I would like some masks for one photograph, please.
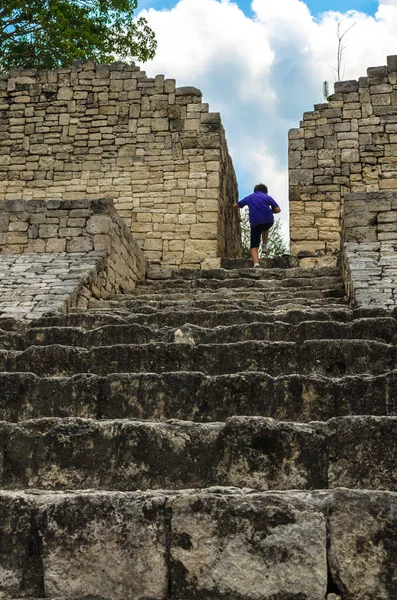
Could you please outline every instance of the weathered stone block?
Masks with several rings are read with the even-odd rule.
[[[136,600],[145,597],[161,600],[165,597],[167,589],[165,497],[159,495],[96,493],[50,498],[40,509],[38,520],[43,549],[44,585],[48,596],[64,596],[68,597],[94,595],[113,600]]]
[[[218,203],[216,199],[206,198],[199,199],[201,198],[199,198],[196,203],[196,210],[199,212],[203,211],[210,212],[217,212],[218,210]]]
[[[59,237],[74,237],[81,236],[83,232],[83,228],[73,227],[61,227],[58,229],[58,233]]]
[[[304,137],[304,129],[302,128],[297,128],[295,129],[290,129],[288,133],[288,136],[290,140],[303,139]]]
[[[307,185],[312,185],[314,176],[312,169],[291,169],[289,172],[289,181],[291,186],[300,185],[302,186]]]
[[[381,66],[377,67],[371,67],[367,69],[367,75],[370,80],[369,82],[371,85],[371,79],[376,81],[378,83],[383,83],[385,79],[386,77],[387,79],[388,70],[387,66]]]
[[[105,234],[109,233],[111,225],[111,217],[108,215],[93,215],[88,219],[86,228],[87,232],[94,235],[99,234]]]
[[[335,82],[334,87],[335,93],[344,93],[357,92],[359,87],[358,81],[354,80],[348,80],[350,81],[345,81]]]
[[[185,243],[185,259],[187,260],[199,258],[215,258],[217,254],[217,240],[195,240],[187,239]]]
[[[65,100],[67,101],[72,100],[73,96],[73,88],[71,87],[59,87],[57,96],[58,100]]]
[[[182,87],[176,88],[175,93],[176,97],[181,96],[188,96],[197,97],[201,98],[202,95],[200,90],[197,88],[189,86],[185,87]]]
[[[327,118],[340,118],[342,114],[342,109],[338,107],[334,107],[336,108],[328,108],[321,110],[321,116]]]
[[[175,498],[172,509],[171,536],[172,583],[174,598],[179,599],[193,596],[197,598],[220,597],[270,600],[276,597],[296,597],[317,600],[324,597],[327,584],[326,545],[326,530],[324,517],[307,495],[284,496],[280,494],[233,494],[233,490],[223,494],[219,492],[195,494]]]
[[[27,574],[29,545],[32,534],[31,528],[32,518],[32,502],[21,494],[17,494],[1,492],[0,497],[0,512],[1,516],[0,523],[0,596],[4,598],[14,597],[22,592],[23,579]]]
[[[66,239],[52,238],[47,240],[47,242],[45,246],[45,251],[49,253],[53,253],[64,252],[66,249]]]
[[[289,153],[288,158],[289,164],[289,168],[294,169],[299,167],[301,163],[301,152],[299,151],[295,151],[291,150]]]
[[[361,106],[360,109],[358,108],[349,109],[351,108],[344,108],[343,111],[343,118],[346,119],[359,119],[362,117]]]
[[[8,231],[9,223],[9,215],[5,214],[4,215],[0,215],[0,232],[6,232]]]
[[[94,249],[93,246],[94,246],[93,241],[91,237],[85,237],[79,236],[81,237],[77,237],[70,239],[68,239],[66,243],[66,250],[68,253],[79,252],[89,252]]]
[[[390,189],[394,189],[397,190],[397,178],[391,178],[389,179],[382,179],[379,183],[379,188],[382,190]]]
[[[217,471],[219,479],[224,484],[263,490],[270,489],[320,489],[326,487],[327,473],[327,457],[325,432],[303,425],[275,422],[271,419],[247,417],[236,417],[228,420],[220,435],[217,445],[220,453]],[[248,463],[249,469],[245,468]]]
[[[392,417],[354,417],[348,418],[331,419],[328,425],[329,431],[329,478],[331,487],[360,488],[397,491],[397,476],[393,464],[394,448],[396,436],[397,420]]]
[[[358,149],[342,149],[341,152],[341,158],[342,162],[349,163],[358,163],[360,160],[360,154]]]
[[[150,120],[150,124],[151,130],[155,132],[158,131],[168,131],[169,127],[169,123],[168,119],[164,118],[154,118]]]
[[[312,137],[314,138],[307,139],[305,140],[304,147],[308,150],[316,150],[324,147],[324,139],[320,137]]]
[[[176,87],[175,82],[176,84],[175,79],[165,79],[164,82],[164,90],[166,94],[171,94],[175,93],[175,89]]]
[[[50,154],[50,149],[49,145],[45,144],[31,144],[29,148],[30,154],[46,155]]]
[[[10,232],[6,234],[6,243],[10,245],[13,245],[24,244],[28,242],[28,236],[26,232]]]
[[[163,242],[161,238],[159,239],[150,239],[146,238],[144,242],[144,249],[146,250],[157,251],[161,251],[163,246]]]
[[[397,594],[394,568],[397,545],[394,533],[396,529],[397,494],[386,492],[335,490],[330,515],[330,539],[329,562],[333,580],[342,594],[344,600],[368,599],[389,600]]]
[[[317,137],[329,136],[334,134],[335,129],[333,124],[327,124],[323,125],[317,126],[315,131]]]
[[[390,93],[383,93],[381,94],[373,94],[371,97],[372,104],[375,106],[387,106],[391,104],[391,97]]]
[[[389,73],[397,71],[397,55],[393,55],[391,56],[387,56],[387,65],[388,71]]]

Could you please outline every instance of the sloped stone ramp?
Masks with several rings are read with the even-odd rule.
[[[0,254],[0,318],[14,317],[31,319],[38,318],[49,312],[59,312],[66,313],[71,306],[76,306],[80,295],[85,287],[89,288],[96,280],[99,272],[103,271],[106,260],[106,252],[93,252],[84,253],[52,253]]]
[[[339,272],[332,268],[302,269],[286,259],[255,270],[238,261],[225,264],[228,268],[205,271],[149,271],[149,279],[139,284],[133,295],[92,302],[89,311],[45,316],[28,323],[12,318],[0,319],[0,438],[3,450],[0,462],[0,597],[13,599],[32,598],[137,600],[141,599],[308,600],[390,600],[397,597],[397,492],[396,325],[394,313],[378,309],[349,309]]]

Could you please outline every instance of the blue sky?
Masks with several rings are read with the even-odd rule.
[[[397,54],[397,0],[306,0],[171,0],[140,0],[138,14],[145,16],[156,34],[158,45],[157,57],[142,66],[150,77],[160,73],[176,80],[178,86],[192,85],[202,90],[204,102],[208,102],[212,112],[220,112],[237,175],[241,197],[249,193],[257,182],[264,181],[282,208],[282,221],[287,231],[288,216],[287,138],[289,128],[299,127],[303,112],[312,110],[314,104],[323,102],[322,87],[326,79],[332,93],[337,43],[336,29],[340,22],[342,31],[351,28],[345,38],[344,79],[355,79],[366,74],[366,67],[386,64],[386,55]]]
[[[327,2],[323,0],[313,0],[306,3],[313,15],[317,15],[329,10],[344,12],[348,10],[354,10],[364,12],[371,15],[375,14],[379,3],[374,0],[354,0],[347,2],[344,0],[334,0],[331,2]],[[250,2],[246,3],[250,5]]]
[[[314,16],[329,10],[345,12],[347,10],[355,10],[364,12],[368,14],[375,14],[378,4],[376,0],[351,0],[351,2],[347,2],[344,0],[333,0],[332,3],[322,0],[312,0],[306,3]],[[177,3],[176,0],[139,0],[139,8],[147,8],[151,7],[159,10],[172,8]],[[236,0],[236,2],[246,15],[250,16],[254,13],[251,8],[251,0]]]

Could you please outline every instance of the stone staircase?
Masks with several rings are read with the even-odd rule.
[[[10,318],[0,319],[0,436],[2,441],[0,512],[0,598],[44,598],[146,600],[379,600],[397,598],[396,562],[397,550],[397,424],[396,315],[378,308],[353,310],[347,305],[339,272],[332,268],[304,269],[286,258],[265,261],[266,268],[251,269],[245,261],[224,261],[222,270],[150,270],[149,279],[140,283],[133,295],[92,302],[89,311],[45,316],[29,323]]]

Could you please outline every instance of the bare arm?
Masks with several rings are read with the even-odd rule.
[[[272,208],[272,212],[275,214],[277,214],[281,212],[281,210],[279,206],[278,206],[274,208]]]
[[[234,203],[232,207],[234,212],[235,218],[238,222],[241,222],[241,219],[239,207],[237,203]]]

